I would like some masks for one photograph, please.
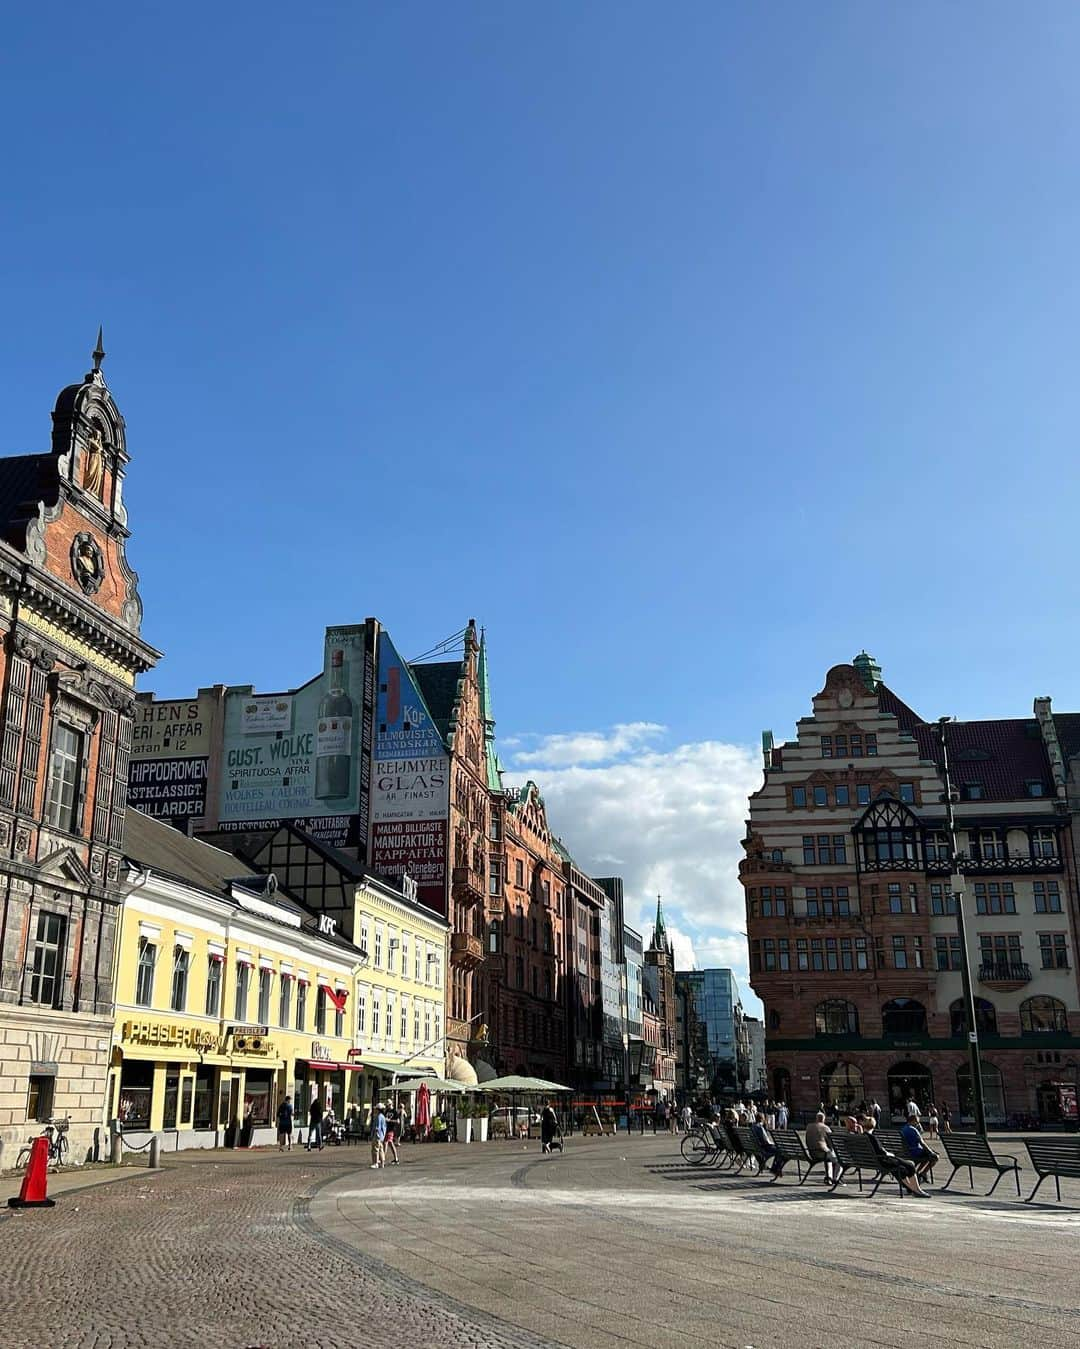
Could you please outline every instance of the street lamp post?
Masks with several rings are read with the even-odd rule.
[[[955,826],[954,797],[950,769],[946,728],[951,718],[940,718],[938,724],[938,732],[943,756],[944,798],[946,815],[950,876],[950,889],[955,905],[957,931],[959,936],[964,1009],[968,1043],[975,1129],[978,1134],[986,1135],[985,1111],[979,1042],[965,924],[963,901],[963,877],[959,865]]]

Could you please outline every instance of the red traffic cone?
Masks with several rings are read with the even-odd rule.
[[[29,1161],[18,1198],[8,1199],[8,1205],[13,1208],[28,1207],[48,1207],[55,1206],[55,1201],[46,1197],[49,1140],[47,1136],[41,1135],[33,1139]]]

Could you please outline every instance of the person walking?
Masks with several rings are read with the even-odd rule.
[[[291,1150],[293,1127],[293,1107],[292,1100],[286,1096],[280,1104],[277,1113],[277,1131],[279,1151],[286,1150]]]
[[[322,1128],[323,1109],[317,1093],[310,1103],[308,1115],[308,1131],[307,1148],[309,1152],[314,1145],[321,1151],[323,1147]]]
[[[371,1136],[371,1169],[383,1169],[385,1151],[384,1146],[387,1133],[387,1122],[384,1103],[379,1103],[372,1125]]]
[[[952,1134],[951,1117],[951,1113],[947,1103],[943,1102],[940,1107],[939,1114],[939,1128],[942,1135]]]
[[[786,1103],[780,1102],[777,1108],[777,1127],[781,1129],[787,1129],[789,1122],[789,1112]]]
[[[684,1131],[688,1133],[692,1127],[693,1123],[693,1110],[687,1101],[682,1108],[681,1116],[682,1124]]]
[[[542,1153],[550,1153],[555,1139],[559,1131],[558,1120],[555,1110],[549,1102],[545,1106],[541,1115],[541,1131]]]
[[[401,1135],[401,1116],[396,1106],[392,1105],[386,1115],[386,1127],[384,1161],[387,1153],[392,1154],[393,1159],[390,1164],[395,1166],[400,1164],[399,1156],[396,1141]]]

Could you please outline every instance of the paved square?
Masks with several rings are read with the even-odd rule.
[[[831,1198],[819,1183],[775,1185],[684,1165],[671,1138],[569,1139],[564,1156],[541,1157],[536,1144],[407,1147],[402,1167],[370,1172],[364,1150],[190,1154],[167,1158],[163,1170],[88,1189],[63,1189],[56,1209],[0,1216],[0,1255],[9,1293],[0,1345],[13,1346],[340,1346],[387,1339],[415,1346],[672,1346],[799,1347],[857,1345],[1073,1346],[1080,1334],[1080,1284],[1075,1255],[1080,1234],[1080,1184],[1062,1186],[1066,1202],[1026,1205],[999,1190],[992,1201],[960,1191],[920,1202],[882,1189],[872,1201],[853,1186]]]

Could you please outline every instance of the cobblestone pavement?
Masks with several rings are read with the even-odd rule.
[[[63,1194],[54,1210],[0,1213],[0,1263],[7,1296],[0,1337],[3,1349],[63,1349],[81,1346],[318,1346],[322,1349],[388,1339],[409,1346],[575,1346],[603,1349],[664,1341],[665,1347],[884,1346],[1074,1346],[1080,1333],[1080,1282],[1074,1257],[1080,1229],[1080,1185],[1063,1186],[1066,1203],[1024,1205],[1000,1188],[992,1200],[952,1193],[927,1201],[901,1200],[883,1188],[872,1201],[852,1187],[830,1199],[820,1185],[732,1178],[683,1165],[671,1138],[569,1139],[564,1156],[540,1157],[535,1143],[403,1148],[403,1166],[372,1173],[364,1150],[182,1154],[157,1172]]]

